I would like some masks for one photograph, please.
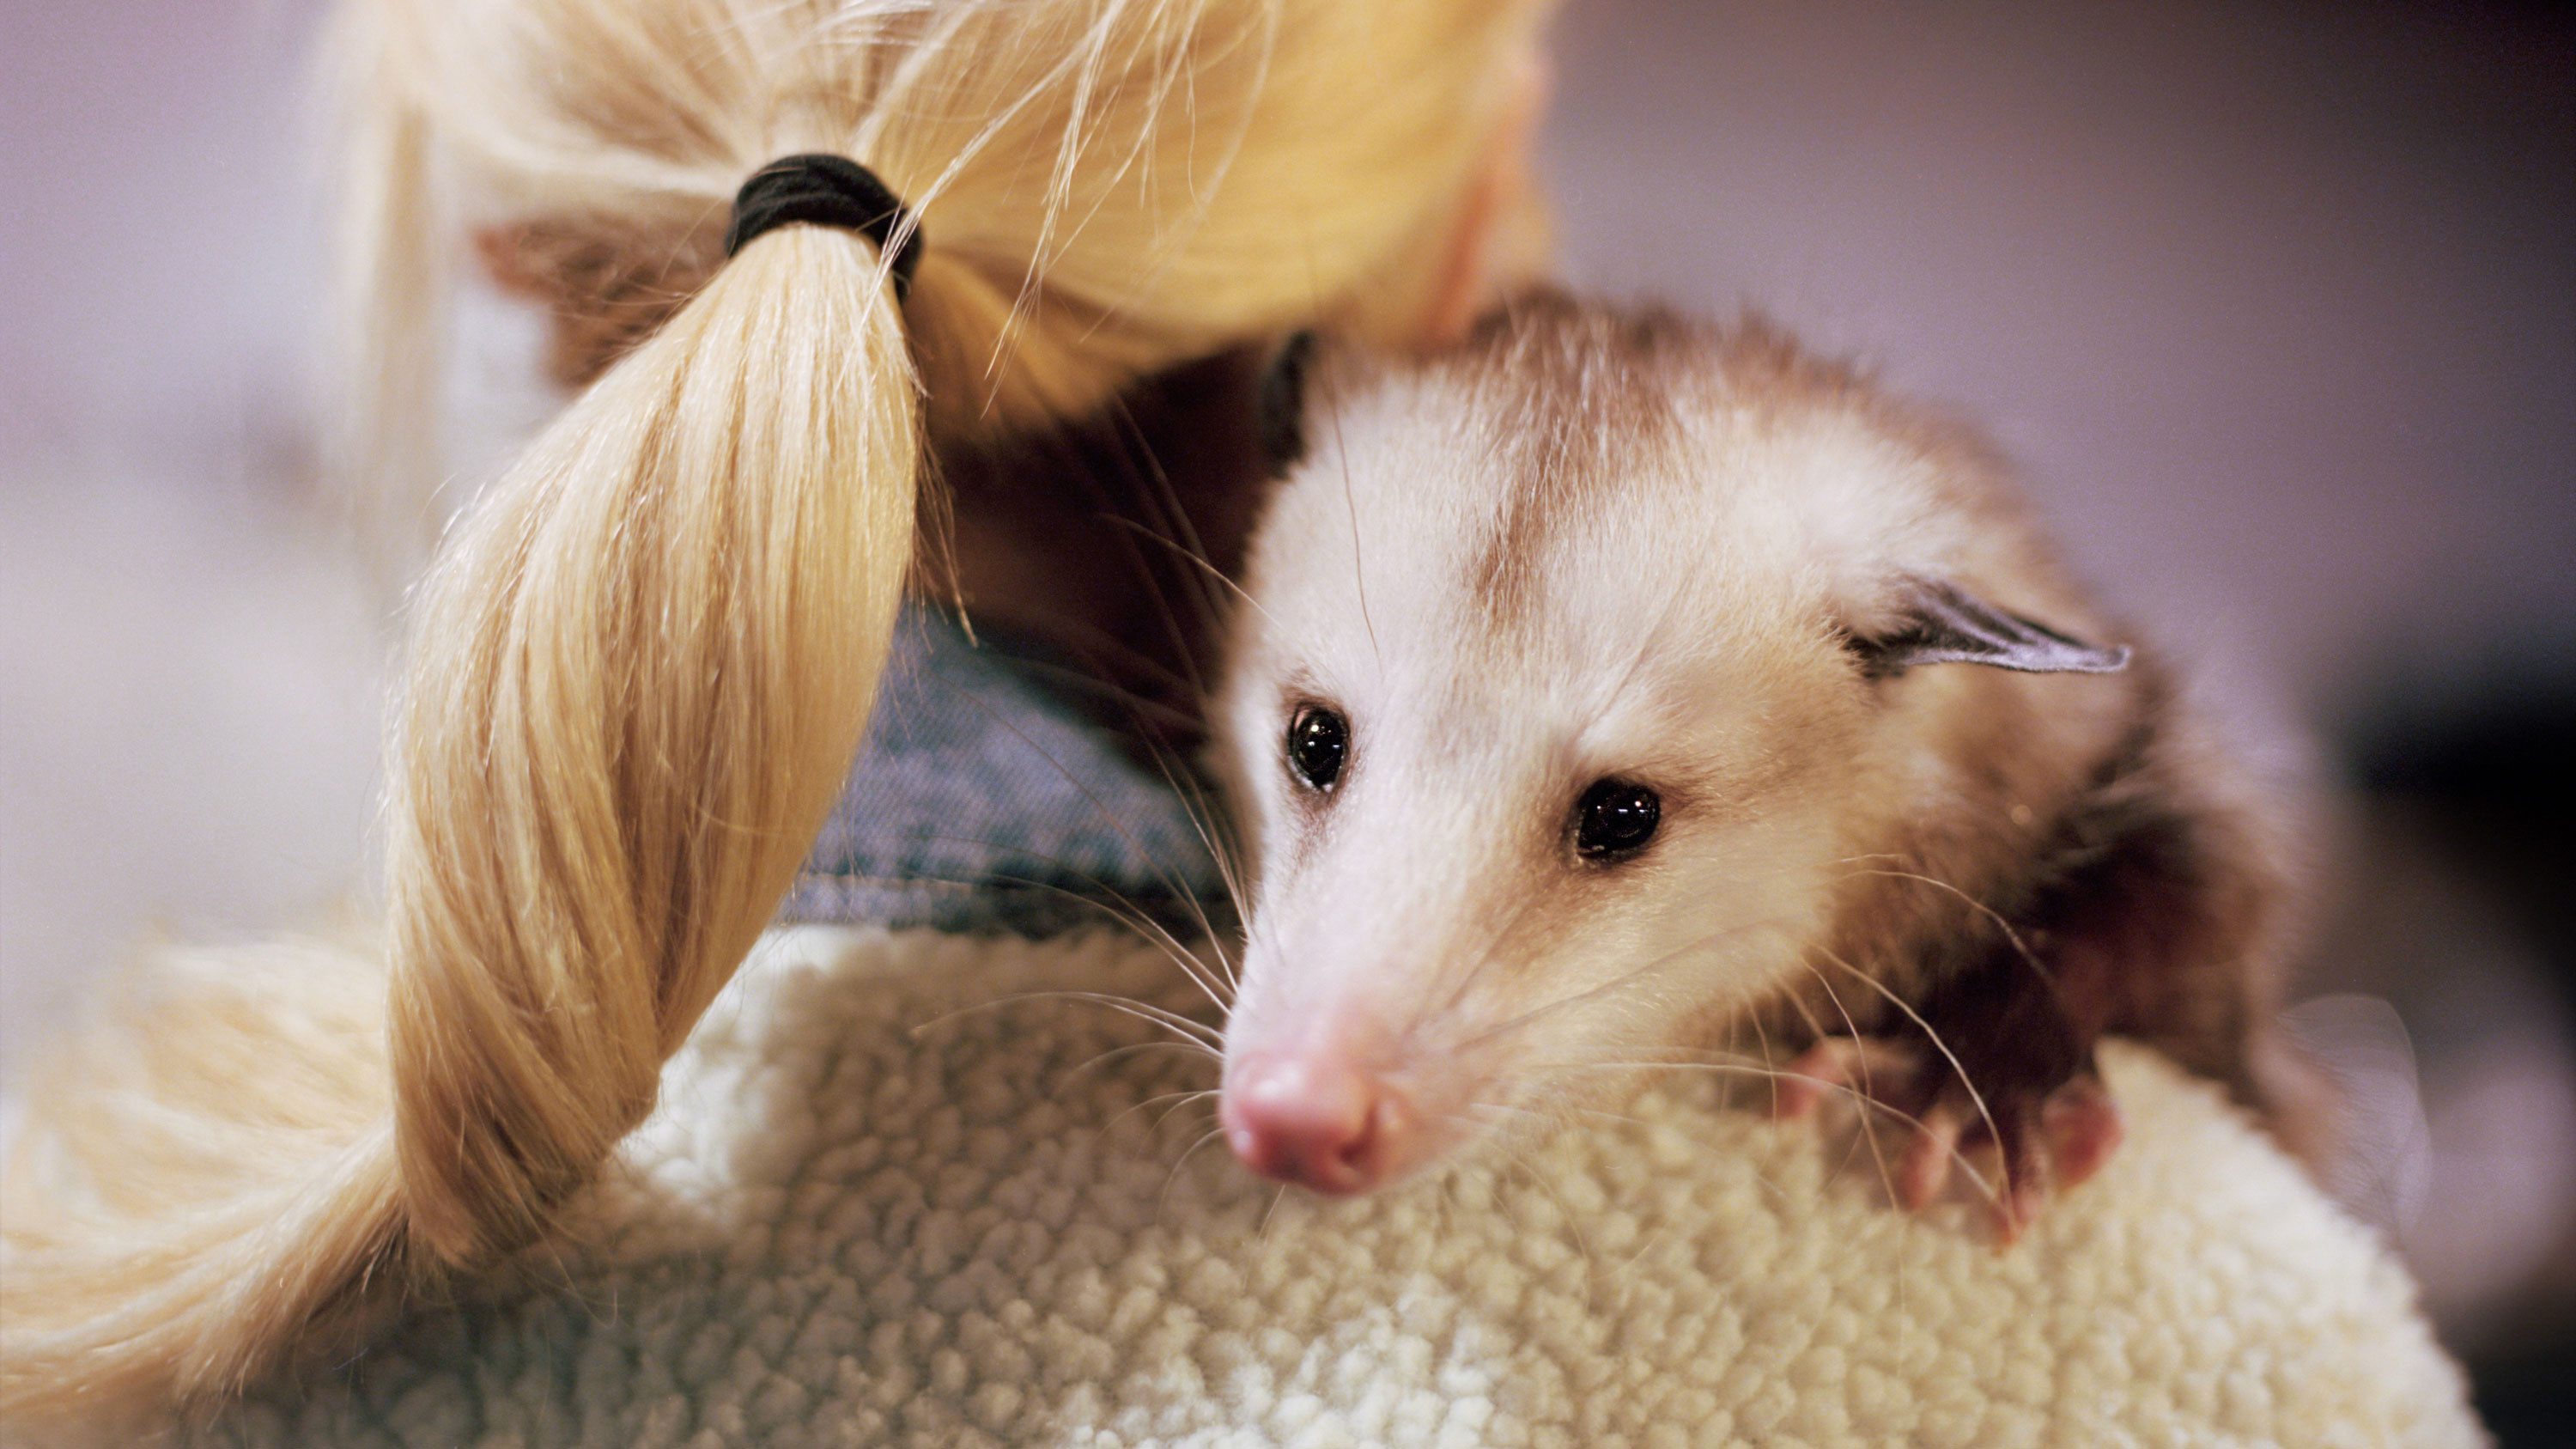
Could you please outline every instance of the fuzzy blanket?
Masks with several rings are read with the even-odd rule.
[[[319,1384],[255,1400],[180,1435],[198,1444],[498,1449],[910,1445],[2473,1445],[2483,1440],[2394,1260],[2206,1089],[2138,1050],[2107,1049],[2105,1067],[2132,1129],[2111,1165],[2006,1251],[1966,1201],[1910,1217],[1887,1208],[1865,1145],[1723,1106],[1710,1076],[1668,1073],[1577,1124],[1379,1198],[1338,1205],[1276,1192],[1208,1141],[1213,1063],[1145,1025],[1076,991],[1188,1005],[1188,992],[1150,950],[1098,933],[1043,944],[846,927],[777,932],[671,1069],[664,1106],[558,1247],[476,1301],[424,1310],[375,1352]]]

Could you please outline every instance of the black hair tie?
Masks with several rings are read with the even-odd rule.
[[[858,231],[872,239],[888,261],[898,303],[906,298],[919,255],[921,228],[906,206],[870,171],[845,157],[829,154],[799,154],[775,160],[754,173],[739,190],[725,244],[728,258],[761,234],[784,224],[807,223]]]

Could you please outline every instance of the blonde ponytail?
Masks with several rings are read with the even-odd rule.
[[[388,1050],[393,1119],[299,1165],[301,1181],[254,1185],[157,1241],[115,1243],[118,1272],[100,1272],[95,1241],[11,1254],[3,1410],[16,1421],[136,1393],[229,1391],[345,1309],[358,1284],[393,1298],[527,1244],[651,1108],[660,1070],[760,932],[827,811],[866,716],[910,556],[917,451],[915,391],[892,293],[866,240],[802,225],[762,237],[560,418],[451,539],[418,602],[392,812]]]
[[[449,549],[421,601],[392,841],[392,1043],[397,1131],[411,1234],[445,1263],[478,1264],[536,1237],[552,1209],[651,1108],[659,1072],[770,917],[833,799],[865,718],[910,556],[917,443],[912,377],[894,304],[867,243],[840,231],[793,226],[755,242],[664,328],[580,399]]]
[[[382,935],[339,947],[248,952],[67,1069],[73,1086],[30,1111],[8,1181],[0,1420],[11,1425],[222,1393],[535,1240],[653,1105],[660,1072],[766,924],[837,793],[870,707],[912,551],[924,446],[1080,414],[1144,372],[1325,314],[1401,308],[1359,285],[1400,265],[1477,150],[1474,117],[1530,43],[1540,3],[1487,0],[949,0],[350,0],[341,41],[364,54],[366,185],[351,243],[374,357],[364,431],[380,460],[428,438],[434,255],[422,233],[541,236],[583,265],[544,271],[567,318],[633,301],[585,293],[582,278],[688,277],[655,328],[621,320],[589,386],[461,519],[417,595],[394,749]],[[930,243],[900,305],[887,256],[850,231],[791,224],[705,263],[733,188],[763,162],[804,150],[857,158],[920,211]],[[1371,75],[1403,82],[1360,119],[1348,96]]]

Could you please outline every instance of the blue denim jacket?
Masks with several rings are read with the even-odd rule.
[[[980,630],[972,642],[953,617],[930,607],[906,605],[870,728],[844,791],[780,913],[781,922],[869,922],[967,932],[1007,931],[1038,938],[1139,913],[1186,939],[1226,925],[1228,901],[1209,841],[1222,828],[1196,786],[1187,761],[1170,761],[1168,771],[1138,757],[1136,747],[1082,709],[1083,674],[1022,643],[1005,643]]]

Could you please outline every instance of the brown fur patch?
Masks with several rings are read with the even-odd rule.
[[[1679,373],[1703,364],[1705,328],[1660,309],[1617,314],[1580,306],[1558,293],[1529,293],[1482,325],[1468,346],[1469,384],[1488,416],[1503,424],[1493,439],[1494,463],[1511,480],[1492,533],[1477,551],[1469,583],[1496,628],[1511,629],[1537,608],[1541,567],[1556,529],[1606,507],[1615,491],[1653,473],[1638,462],[1675,444],[1680,430],[1673,403]]]

